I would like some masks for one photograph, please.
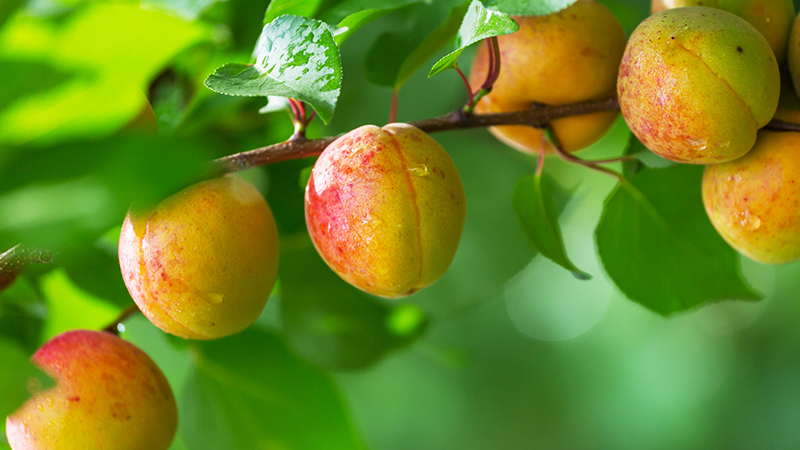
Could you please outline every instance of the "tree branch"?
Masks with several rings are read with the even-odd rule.
[[[443,116],[413,122],[409,123],[428,133],[503,125],[526,125],[542,129],[551,121],[560,118],[597,112],[619,110],[619,103],[614,97],[608,99],[553,106],[535,105],[526,110],[516,112],[476,115],[467,115],[459,110]],[[334,136],[311,140],[301,137],[297,137],[281,143],[227,156],[213,161],[216,168],[222,172],[235,172],[250,168],[288,160],[317,156],[338,137]]]
[[[526,110],[506,113],[484,114],[466,114],[459,109],[443,116],[416,121],[409,123],[427,133],[506,125],[525,125],[537,128],[545,128],[551,121],[561,118],[599,112],[620,110],[617,98],[609,98],[562,105],[534,105]],[[214,161],[215,168],[223,173],[240,171],[250,168],[288,160],[317,156],[338,137],[335,136],[309,140],[301,136],[295,136],[289,140],[281,143],[227,156]],[[800,132],[800,125],[774,119],[763,128],[774,131],[793,131]]]

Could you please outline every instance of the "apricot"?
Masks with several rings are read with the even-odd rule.
[[[475,107],[476,113],[495,113],[525,110],[535,103],[555,105],[613,97],[615,91],[617,72],[625,46],[625,33],[619,22],[605,6],[593,0],[580,0],[565,10],[548,16],[528,17],[513,16],[520,29],[512,34],[498,37],[501,59],[501,70],[491,92],[480,100]],[[617,116],[618,112],[602,112],[553,120],[551,124],[554,135],[566,151],[574,151],[587,147],[601,137],[610,127]],[[506,144],[521,151],[537,153],[544,143],[542,130],[526,126],[512,125],[489,128],[493,135]],[[476,54],[470,74],[470,83],[476,90],[485,80],[489,63],[488,48],[481,44]]]
[[[377,296],[397,298],[412,294],[439,279],[446,271],[456,252],[465,220],[465,196],[457,169],[447,153],[435,140],[417,128],[407,124],[395,123],[382,127],[365,125],[342,136],[328,146],[314,165],[305,193],[305,216],[308,229],[316,249],[333,271],[355,287]]]
[[[652,0],[651,8],[653,14],[669,9],[688,6],[703,6],[717,8],[734,14],[750,23],[762,34],[769,44],[773,51],[779,64],[786,60],[787,50],[787,42],[793,19],[795,14],[792,0]]]
[[[213,339],[239,332],[254,322],[262,311],[276,279],[278,259],[278,243],[276,226],[271,210],[259,192],[239,176],[227,175],[219,178],[197,183],[166,199],[151,211],[143,213],[131,210],[124,221],[119,243],[119,258],[124,281],[135,302],[152,323],[168,333],[191,339]]]
[[[161,371],[147,355],[135,346],[109,333],[84,330],[77,330],[61,334],[51,339],[33,355],[32,362],[56,381],[55,386],[36,394],[6,420],[6,432],[10,446],[15,450],[81,450],[85,449],[144,450],[164,450],[169,449],[177,428],[177,407],[171,388]]]
[[[724,162],[743,156],[753,147],[758,129],[767,124],[776,110],[780,92],[780,76],[774,55],[765,39],[746,21],[728,12],[707,7],[685,7],[667,10],[649,17],[638,26],[629,40],[619,72],[618,93],[622,114],[631,130],[644,145],[664,158],[679,162],[701,164]]]
[[[730,162],[708,166],[705,171],[702,186],[703,199],[706,211],[712,223],[723,238],[739,252],[758,262],[773,264],[785,263],[800,259],[800,159],[797,154],[800,147],[800,133],[760,130],[755,146],[746,156]],[[788,85],[781,97],[781,104],[775,117],[785,121],[800,122],[800,103]]]

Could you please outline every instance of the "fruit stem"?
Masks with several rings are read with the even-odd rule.
[[[481,87],[481,88],[489,93],[492,89],[493,85],[499,77],[501,65],[501,58],[499,46],[499,43],[496,36],[487,39],[487,43],[490,48],[489,55],[490,53],[490,68],[486,79]]]
[[[101,330],[118,336],[120,331],[120,326],[124,321],[137,312],[139,312],[139,307],[135,304],[130,306],[121,312],[119,316],[111,323],[103,329]]]
[[[398,90],[394,89],[392,93],[391,104],[390,108],[389,123],[396,123],[397,110],[398,94]]]
[[[611,176],[615,178],[619,181],[623,181],[623,176],[617,172],[607,168],[600,166],[600,162],[585,160],[575,156],[563,150],[560,144],[554,144],[553,146],[556,150],[557,155],[567,162],[574,163]]]

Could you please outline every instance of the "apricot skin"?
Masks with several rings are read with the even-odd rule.
[[[164,450],[169,449],[177,428],[177,407],[171,388],[161,371],[146,354],[133,345],[109,333],[83,330],[65,332],[51,339],[33,355],[32,361],[55,380],[56,385],[35,395],[6,420],[6,431],[9,443],[14,450],[105,450]]]
[[[327,147],[314,166],[306,189],[305,210],[307,227],[316,249],[333,271],[355,287],[377,296],[397,298],[412,294],[439,279],[447,269],[455,254],[465,220],[465,196],[459,175],[450,157],[438,143],[418,128],[405,124],[390,124],[381,128],[371,125],[362,126],[339,138]]]
[[[278,245],[276,225],[270,209],[259,192],[239,176],[230,175],[195,184],[166,199],[152,211],[144,214],[130,211],[123,225],[119,245],[119,258],[124,281],[135,302],[151,322],[166,332],[189,339],[213,339],[239,332],[254,322],[260,314],[270,294],[277,275]]]
[[[780,77],[773,53],[764,39],[750,24],[733,14],[717,9],[701,7],[685,7],[663,11],[644,20],[631,35],[619,72],[618,93],[622,114],[633,133],[649,149],[667,159],[684,163],[707,164],[733,160],[746,154],[755,143],[757,130],[770,121],[777,107],[780,90]]]
[[[787,42],[795,12],[792,0],[653,0],[651,5],[653,14],[669,9],[688,6],[703,6],[717,8],[734,14],[744,19],[756,28],[766,39],[773,51],[779,64],[783,63],[786,59],[787,51]]]
[[[498,37],[501,59],[500,75],[491,92],[478,102],[475,109],[476,113],[492,113],[525,110],[535,103],[556,105],[612,97],[615,92],[617,72],[625,45],[625,36],[622,26],[607,8],[594,0],[581,0],[565,10],[552,15],[536,17],[513,17],[520,27],[515,33]],[[574,151],[587,147],[600,138],[609,128],[617,116],[618,112],[603,112],[559,119],[552,122],[553,132],[565,150]],[[489,128],[492,134],[508,145],[524,152],[538,153],[544,141],[542,130],[525,126],[501,126]],[[470,83],[475,90],[484,82],[488,68],[488,50],[486,45],[480,45],[472,65]]]
[[[800,132],[777,132],[761,130],[754,148],[744,157],[727,163],[708,166],[704,174],[702,188],[704,205],[711,222],[726,241],[739,252],[758,262],[773,264],[787,263],[800,258],[800,159],[797,154],[800,147]],[[800,122],[800,104],[789,86],[785,86],[786,93],[782,95],[781,106],[774,117],[789,122]]]

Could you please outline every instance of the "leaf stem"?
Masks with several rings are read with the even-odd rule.
[[[392,91],[392,95],[390,108],[389,123],[396,123],[397,109],[398,95],[398,91],[399,90],[395,89]]]

